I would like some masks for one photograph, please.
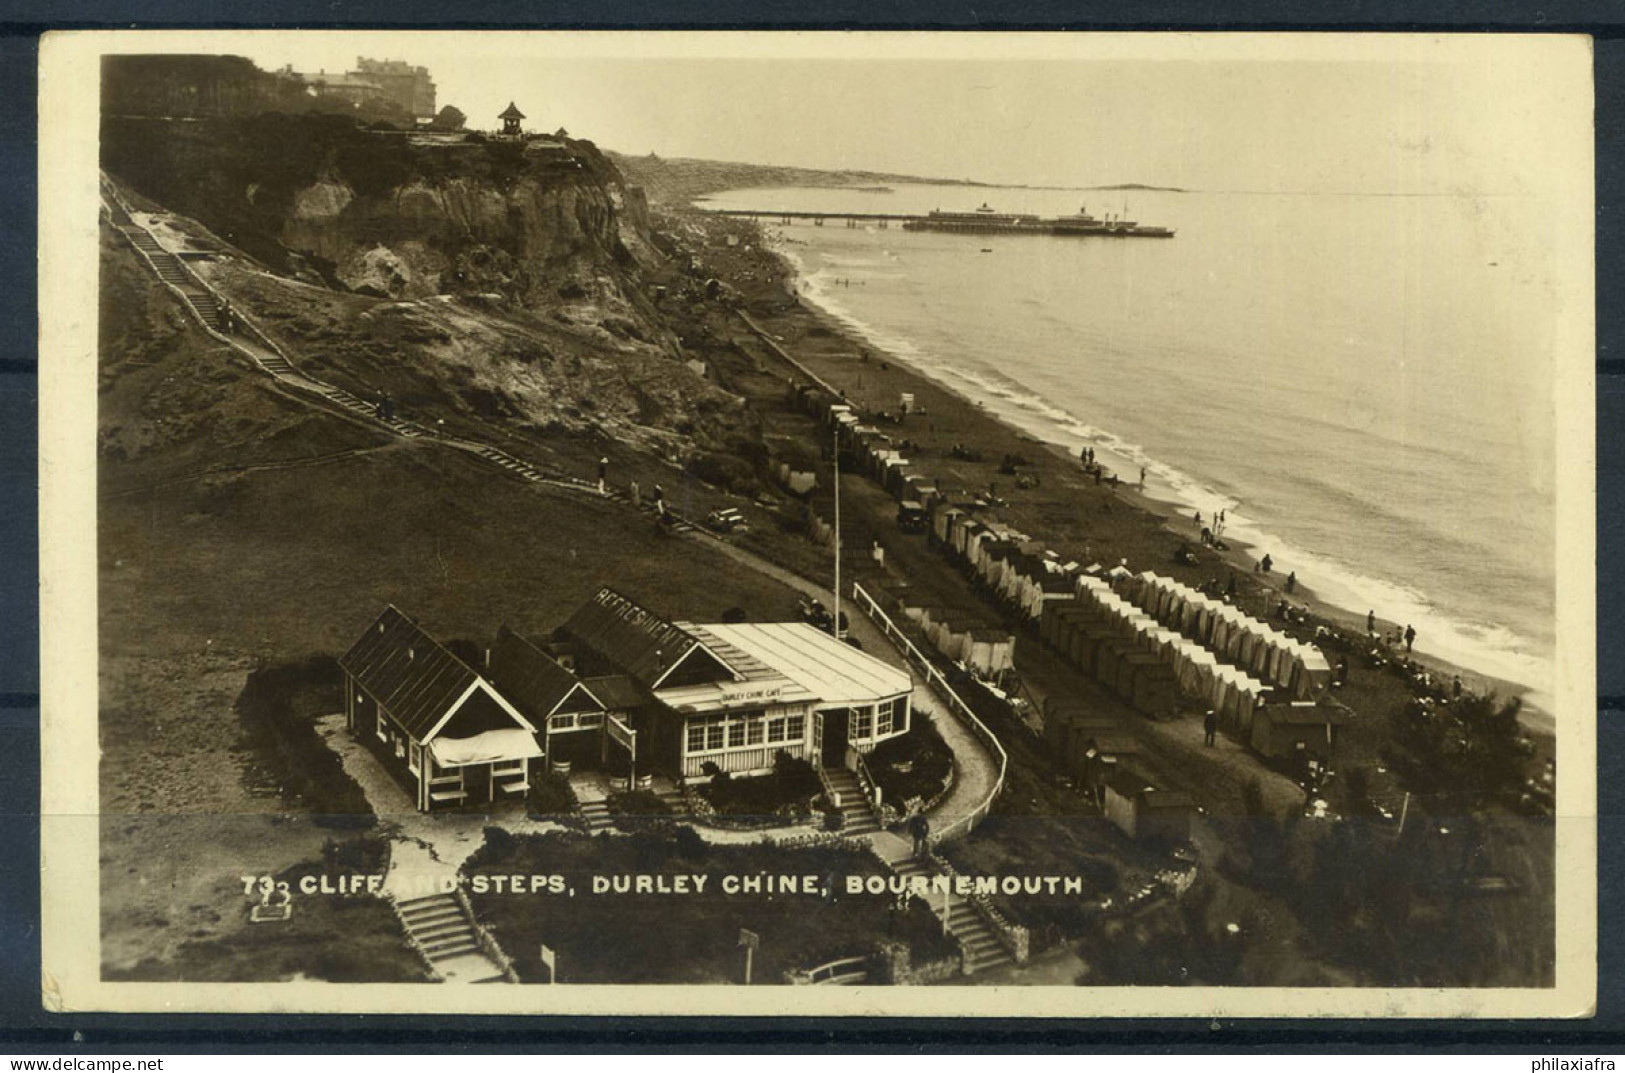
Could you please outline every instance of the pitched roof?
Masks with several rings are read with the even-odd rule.
[[[391,604],[340,659],[340,666],[416,739],[431,731],[456,701],[478,681],[480,676]]]
[[[515,103],[511,101],[508,107],[503,112],[499,114],[498,118],[503,119],[525,119],[524,113],[520,112]]]
[[[909,692],[913,687],[909,673],[803,623],[735,623],[688,627],[706,640],[710,648],[748,681],[777,677],[791,681],[810,697],[825,703],[861,703]]]
[[[694,637],[606,586],[576,611],[563,626],[567,633],[646,686],[652,687],[700,644]]]
[[[583,684],[601,703],[606,711],[623,711],[643,706],[652,699],[649,693],[627,675],[611,675],[584,679]]]
[[[596,710],[602,707],[601,701],[577,677],[542,650],[504,625],[500,629],[490,653],[489,668],[491,678],[509,700],[537,719],[544,718],[556,711],[574,692],[585,693],[584,704],[573,710]]]

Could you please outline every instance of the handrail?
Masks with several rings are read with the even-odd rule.
[[[1008,755],[997,738],[953,688],[937,668],[893,622],[861,584],[854,582],[853,597],[871,620],[881,627],[883,633],[904,655],[906,659],[918,665],[928,684],[947,700],[951,711],[966,722],[974,734],[997,755],[999,763],[998,775],[988,795],[977,808],[934,835],[933,842],[939,842],[972,831],[990,811],[993,802],[1003,790],[1008,770]]]
[[[878,815],[882,802],[882,792],[869,770],[862,752],[849,743],[846,749],[846,757],[870,805]]]
[[[868,955],[859,955],[834,960],[805,971],[804,975],[811,984],[827,984],[849,976],[857,976],[868,977]],[[862,970],[856,973],[848,971],[854,969]]]

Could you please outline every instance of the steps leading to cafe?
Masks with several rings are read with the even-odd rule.
[[[613,823],[613,818],[603,800],[581,802],[580,812],[587,825],[589,833],[595,833],[610,827]]]
[[[826,785],[838,796],[839,806],[845,814],[845,823],[842,829],[842,834],[858,836],[876,833],[882,828],[856,774],[845,767],[825,767],[824,774]]]
[[[1012,963],[1014,959],[990,926],[964,897],[949,896],[947,914],[944,919],[943,895],[925,893],[924,897],[935,915],[945,922],[947,932],[963,946],[965,953],[965,973],[970,974]],[[889,863],[896,875],[910,879],[917,877],[928,881],[935,875],[924,864],[912,858],[903,858]]]

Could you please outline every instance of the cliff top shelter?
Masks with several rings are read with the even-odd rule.
[[[502,134],[517,136],[523,134],[521,124],[526,117],[517,107],[515,103],[511,101],[508,107],[497,117],[503,121]]]

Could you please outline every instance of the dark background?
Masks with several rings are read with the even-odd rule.
[[[1625,895],[1625,833],[1618,814],[1625,794],[1625,605],[1608,597],[1625,592],[1625,516],[1619,490],[1625,468],[1625,342],[1621,310],[1611,301],[1625,279],[1625,8],[1599,0],[1369,0],[1207,3],[1167,0],[1109,5],[1018,0],[699,0],[658,6],[629,0],[594,0],[589,4],[464,2],[452,24],[442,0],[284,0],[260,7],[260,18],[220,17],[227,6],[198,0],[130,0],[120,5],[81,0],[8,0],[0,14],[0,476],[0,849],[0,1050],[23,1053],[404,1050],[806,1050],[965,1051],[1074,1048],[1168,1051],[1431,1050],[1578,1054],[1618,1048],[1625,1043],[1625,938],[1611,930]],[[1113,1022],[841,1021],[728,1022],[724,1019],[453,1018],[358,1016],[255,1017],[48,1015],[39,1006],[38,750],[36,153],[35,74],[39,34],[51,29],[239,27],[522,29],[725,28],[1127,30],[1285,30],[1581,32],[1596,36],[1598,627],[1599,685],[1599,992],[1596,1018],[1577,1022]]]

